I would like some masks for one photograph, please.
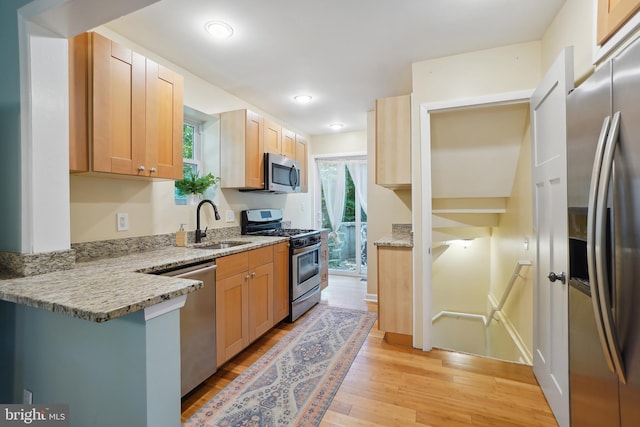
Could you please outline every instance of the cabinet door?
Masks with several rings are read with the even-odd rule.
[[[320,285],[322,290],[328,287],[328,230],[321,230],[321,281]]]
[[[216,327],[217,365],[220,366],[225,362],[245,348],[249,343],[249,299],[248,276],[246,271],[223,279],[216,281]]]
[[[597,40],[598,44],[603,44],[621,28],[640,8],[640,0],[598,0],[597,33]]]
[[[378,303],[379,329],[386,332],[408,335],[412,335],[412,315],[413,311],[412,294],[412,250],[408,248],[390,247],[379,246],[377,250],[378,262]]]
[[[89,138],[88,92],[89,78],[89,55],[90,33],[84,33],[69,39],[69,168],[71,172],[87,172],[89,168],[88,146]]]
[[[307,149],[306,140],[303,136],[296,135],[296,152],[295,159],[299,162],[300,166],[301,184],[300,182],[301,192],[306,193],[308,190],[308,179],[307,156]]]
[[[408,188],[411,184],[411,100],[410,95],[401,96],[376,100],[376,139],[375,143],[376,151],[376,184],[391,188]]]
[[[286,242],[274,245],[273,269],[274,271],[274,315],[273,324],[276,324],[285,318],[289,315],[289,303],[290,299],[289,294],[289,244]]]
[[[260,266],[251,271],[248,288],[249,308],[248,312],[249,318],[249,341],[250,343],[273,327],[273,289],[274,285],[273,280],[273,263],[268,263]]]
[[[296,134],[288,129],[282,128],[282,150],[281,154],[286,157],[292,159],[296,159]]]
[[[263,125],[262,117],[256,113],[247,110],[246,123],[245,148],[245,185],[249,188],[264,188],[264,144]]]
[[[94,171],[124,174],[135,174],[138,166],[144,164],[145,156],[145,58],[129,49],[111,41],[101,35],[92,33],[93,78],[92,82],[93,98],[92,163]]]
[[[282,154],[282,130],[281,125],[265,118],[264,119],[264,151],[270,153]]]
[[[183,77],[153,61],[146,59],[146,68],[147,100],[146,111],[146,139],[147,143],[145,167],[144,174],[153,177],[176,179],[183,179],[183,171],[182,145],[183,137]]]

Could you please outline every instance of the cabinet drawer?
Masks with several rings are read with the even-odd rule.
[[[249,261],[249,254],[254,251],[249,252],[244,252],[219,258],[216,260],[217,270],[217,278],[222,279],[248,270],[249,266],[248,259]]]
[[[252,269],[258,266],[269,263],[273,262],[273,246],[268,246],[262,248],[256,249],[249,252],[249,269]]]

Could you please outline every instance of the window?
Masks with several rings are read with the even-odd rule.
[[[185,117],[183,128],[183,170],[185,177],[190,172],[194,174],[199,174],[202,170],[202,123],[192,119]],[[179,195],[176,188],[174,191],[175,203],[179,205],[186,205],[186,195]]]

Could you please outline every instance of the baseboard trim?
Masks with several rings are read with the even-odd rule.
[[[413,338],[411,335],[395,333],[391,332],[385,332],[384,336],[384,340],[390,344],[408,346],[413,347]]]
[[[365,296],[365,300],[366,302],[377,303],[378,301],[378,295],[376,294],[371,294],[367,293]]]

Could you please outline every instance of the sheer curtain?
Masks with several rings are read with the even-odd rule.
[[[348,160],[346,163],[350,174],[361,206],[364,212],[367,212],[367,160]]]
[[[341,226],[344,213],[346,185],[345,184],[345,160],[323,160],[319,159],[318,164],[320,171],[321,186],[324,194],[327,211],[332,230],[337,231]]]

